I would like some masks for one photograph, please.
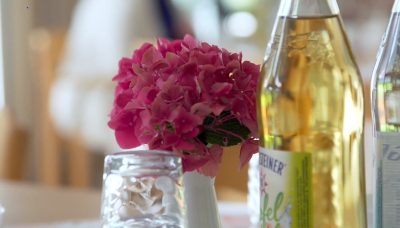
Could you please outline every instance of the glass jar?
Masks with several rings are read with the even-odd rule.
[[[184,227],[185,219],[185,211],[182,181],[182,165],[181,158],[171,152],[157,151],[136,151],[119,153],[105,157],[103,180],[102,214],[103,228],[141,227],[152,228],[159,227],[180,228]]]

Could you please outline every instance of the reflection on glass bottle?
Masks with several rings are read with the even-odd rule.
[[[371,103],[373,116],[374,132],[374,220],[374,228],[385,228],[400,227],[400,50],[399,46],[400,30],[400,1],[396,0],[393,9],[391,18],[380,49],[377,56],[377,62],[373,73],[371,91],[372,98]]]
[[[364,103],[363,90],[360,74],[343,27],[336,1],[332,0],[282,0],[274,30],[267,51],[259,83],[258,94],[258,109],[260,140],[260,169],[266,185],[261,190],[260,227],[275,227],[279,225],[285,227],[331,228],[366,228],[366,211],[363,142]]]

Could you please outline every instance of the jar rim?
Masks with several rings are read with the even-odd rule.
[[[117,165],[119,169],[124,166],[130,166],[129,170],[149,168],[153,169],[161,165],[165,168],[170,167],[167,169],[174,169],[182,166],[182,158],[173,152],[157,150],[134,150],[132,151],[127,151],[115,153],[116,154],[106,156],[105,161],[105,167],[113,167]]]
[[[111,155],[106,156],[108,157],[109,156],[113,157],[117,157],[133,155],[137,155],[141,156],[146,155],[158,155],[175,157],[179,157],[178,155],[171,151],[153,150],[132,150],[130,151],[125,151],[117,152]]]

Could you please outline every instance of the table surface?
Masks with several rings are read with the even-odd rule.
[[[99,218],[101,202],[101,192],[93,190],[79,190],[51,187],[46,187],[25,183],[4,182],[0,181],[0,202],[6,211],[4,215],[4,227],[8,228],[17,225],[49,223],[48,224],[65,221],[76,220],[94,220]]]
[[[0,202],[6,210],[4,217],[4,228],[98,228],[99,224],[98,220],[100,212],[101,200],[101,192],[93,190],[79,190],[53,187],[53,188],[24,183],[4,182],[0,182]],[[246,205],[242,203],[234,203],[220,202],[219,207],[221,218],[223,228],[249,228],[249,220],[247,216],[247,212]],[[371,204],[371,197],[368,197],[369,205]]]

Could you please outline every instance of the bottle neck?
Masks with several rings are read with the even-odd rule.
[[[281,0],[280,9],[279,7],[278,16],[293,17],[311,17],[330,16],[339,14],[339,9],[336,0]]]
[[[399,13],[400,11],[400,0],[396,0],[393,7],[392,12]]]

